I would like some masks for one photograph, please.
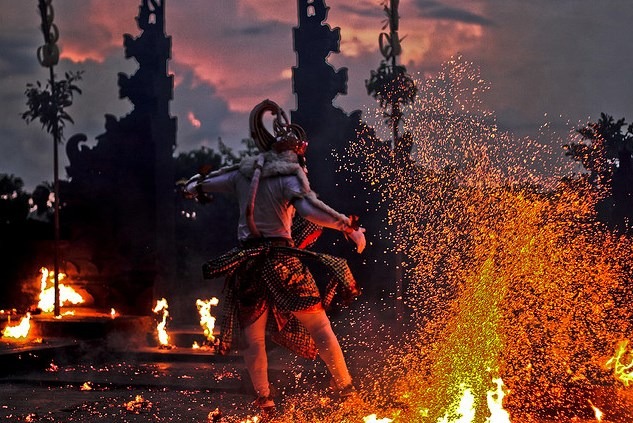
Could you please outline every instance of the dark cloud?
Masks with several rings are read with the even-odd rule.
[[[171,105],[172,114],[178,118],[177,151],[188,151],[198,148],[202,145],[211,146],[223,135],[222,123],[229,117],[230,111],[227,102],[217,95],[215,87],[196,78],[192,70],[182,66],[174,65],[174,71],[181,80],[174,90],[174,99]],[[199,122],[198,128],[189,119],[189,114]]]
[[[346,3],[338,5],[336,10],[344,13],[361,17],[370,18],[386,18],[382,7],[378,7],[377,5],[359,4],[352,4]]]
[[[410,73],[434,74],[449,57],[460,53],[480,67],[483,76],[492,86],[485,99],[503,127],[526,134],[536,133],[541,124],[551,116],[565,115],[574,122],[603,112],[633,120],[633,85],[629,84],[633,61],[627,53],[633,41],[633,8],[622,8],[622,0],[525,1],[511,0],[416,0],[399,4],[404,53],[401,57]],[[201,144],[215,146],[218,137],[237,147],[248,131],[248,112],[255,103],[269,97],[290,111],[296,106],[288,71],[296,62],[291,29],[297,25],[295,3],[279,0],[191,0],[168,2],[166,31],[174,43],[169,68],[178,82],[170,110],[178,119],[178,150],[196,149]],[[118,98],[117,72],[133,73],[138,63],[123,58],[122,33],[140,35],[135,20],[140,0],[61,0],[54,5],[65,53],[81,63],[62,60],[56,71],[59,75],[68,70],[86,70],[81,86],[84,91],[69,111],[77,123],[67,128],[67,135],[83,131],[91,141],[104,131],[104,114],[121,117],[131,109],[130,101]],[[52,179],[52,141],[36,123],[27,126],[19,115],[25,110],[25,83],[47,79],[47,70],[39,66],[34,53],[42,41],[36,7],[30,1],[0,0],[0,101],[3,107],[0,116],[0,173],[12,173],[24,179],[29,190],[42,181]],[[331,8],[326,24],[341,27],[341,54],[333,54],[327,59],[337,68],[348,67],[348,94],[335,99],[347,112],[376,103],[366,93],[364,82],[380,62],[377,39],[384,16],[379,0],[325,0]],[[198,129],[188,121],[189,112],[201,123]]]
[[[428,18],[443,20],[453,21],[484,26],[490,26],[494,25],[493,21],[484,16],[472,12],[465,9],[447,6],[442,3],[443,2],[432,0],[416,0],[414,3],[418,10],[421,16]]]

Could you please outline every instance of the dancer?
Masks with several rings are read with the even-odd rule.
[[[304,155],[308,143],[301,127],[290,123],[282,109],[272,101],[265,100],[254,108],[250,117],[251,135],[260,151],[260,155],[244,158],[239,165],[224,168],[212,173],[195,175],[185,184],[185,191],[204,202],[206,193],[224,192],[237,195],[240,213],[237,231],[240,246],[206,263],[203,268],[205,278],[213,278],[223,275],[227,277],[225,306],[219,348],[221,353],[228,353],[240,327],[243,332],[246,346],[243,352],[246,366],[257,396],[255,403],[265,415],[273,414],[275,404],[270,392],[265,337],[267,330],[274,341],[304,357],[315,359],[318,353],[332,375],[332,387],[341,398],[353,395],[355,391],[342,351],[325,311],[337,292],[347,303],[360,293],[345,259],[309,251],[304,248],[315,241],[321,226],[338,230],[357,245],[358,254],[365,248],[364,228],[358,227],[357,218],[340,214],[322,202],[310,188],[306,173]],[[323,263],[332,279],[322,294],[306,265],[311,262]],[[272,113],[274,135],[265,129],[262,120],[266,112]],[[306,220],[296,217],[293,225],[295,211]]]

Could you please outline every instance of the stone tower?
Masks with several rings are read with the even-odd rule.
[[[154,289],[173,280],[174,198],[173,154],[176,144],[176,119],[170,115],[169,106],[173,96],[173,77],[167,72],[167,64],[171,54],[171,38],[165,35],[165,0],[142,0],[136,20],[141,33],[138,37],[124,36],[125,58],[135,58],[139,66],[134,75],[119,74],[120,97],[129,99],[135,107],[129,114],[119,119],[106,114],[105,133],[98,135],[95,147],[79,146],[87,137],[82,134],[71,137],[67,144],[67,153],[70,163],[66,170],[70,180],[67,184],[62,198],[66,205],[65,214],[71,225],[67,255],[69,260],[89,261],[97,275],[83,275],[103,282],[111,305],[133,314],[146,314],[151,308]]]
[[[356,135],[356,129],[360,121],[360,111],[349,114],[332,105],[336,95],[347,93],[347,68],[336,70],[327,62],[328,54],[340,52],[340,28],[331,29],[325,22],[329,8],[323,0],[298,0],[297,5],[299,26],[293,29],[294,49],[297,55],[297,66],[293,67],[293,90],[296,95],[297,109],[291,112],[291,121],[305,128],[310,144],[307,152],[308,166],[311,173],[310,178],[315,191],[323,195],[334,186],[336,181],[342,178],[336,174],[337,167],[331,151],[341,151]],[[343,194],[337,198],[326,198],[333,206],[337,206]]]

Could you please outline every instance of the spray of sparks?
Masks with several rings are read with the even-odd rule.
[[[401,254],[406,283],[405,296],[414,328],[394,345],[385,346],[386,362],[366,373],[363,398],[342,408],[330,407],[319,398],[305,398],[287,407],[289,421],[340,422],[376,418],[376,411],[395,422],[472,423],[510,423],[547,416],[562,420],[585,415],[591,387],[614,382],[604,363],[618,341],[631,336],[631,313],[625,301],[630,292],[631,270],[626,261],[633,251],[631,240],[606,230],[595,220],[595,205],[599,195],[568,158],[562,157],[562,139],[537,140],[517,139],[499,129],[493,113],[483,108],[481,96],[489,88],[474,65],[458,58],[447,63],[435,78],[417,82],[420,95],[405,113],[404,132],[410,136],[411,150],[400,155],[396,146],[379,140],[375,126],[366,125],[344,158],[346,169],[355,168],[374,191],[376,209],[385,211],[385,235],[394,240],[393,252]],[[384,120],[381,110],[377,112],[376,121]]]

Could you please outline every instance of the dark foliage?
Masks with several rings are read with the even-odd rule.
[[[81,94],[81,89],[76,85],[76,81],[82,80],[82,71],[75,72],[66,72],[64,78],[53,82],[50,79],[45,86],[39,81],[34,84],[28,84],[25,92],[28,110],[22,113],[22,118],[28,123],[37,120],[42,124],[42,128],[46,130],[49,134],[55,135],[60,142],[63,138],[63,130],[67,122],[74,123],[72,117],[64,110],[72,104],[75,94]]]
[[[627,126],[624,117],[616,121],[612,116],[602,113],[600,119],[596,122],[591,122],[576,131],[581,137],[580,142],[576,142],[565,145],[566,155],[581,164],[588,173],[588,177],[595,187],[601,191],[603,198],[598,205],[598,212],[601,219],[610,226],[622,232],[631,232],[633,227],[633,124]]]

